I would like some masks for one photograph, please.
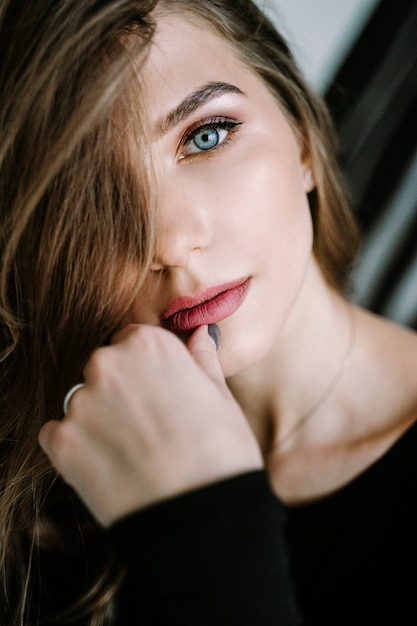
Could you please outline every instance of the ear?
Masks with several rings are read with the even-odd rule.
[[[314,173],[311,167],[305,167],[304,170],[304,185],[306,193],[310,193],[315,187],[316,186],[314,177]]]
[[[304,187],[306,194],[310,193],[316,186],[315,178],[314,174],[313,159],[309,143],[307,138],[303,137],[301,141],[300,152],[300,158],[303,175]]]

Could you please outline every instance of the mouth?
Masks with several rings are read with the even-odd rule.
[[[250,278],[246,278],[213,287],[207,289],[196,296],[185,296],[175,299],[162,314],[161,320],[166,328],[177,333],[190,331],[202,325],[216,323],[232,315],[242,304],[247,294],[250,282]]]

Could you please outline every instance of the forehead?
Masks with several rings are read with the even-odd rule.
[[[245,85],[250,78],[254,80],[255,76],[236,56],[230,44],[212,31],[203,21],[197,22],[188,17],[171,15],[158,17],[156,31],[146,64],[143,69],[145,92],[152,118],[156,118],[162,113],[174,106],[183,98],[185,93],[191,93],[202,85],[212,82],[220,82]]]

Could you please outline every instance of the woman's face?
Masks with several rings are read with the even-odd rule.
[[[260,360],[279,339],[280,333],[300,294],[311,258],[312,228],[306,193],[309,189],[306,174],[308,164],[301,159],[301,150],[294,133],[274,98],[259,78],[236,59],[227,43],[209,31],[177,16],[168,16],[159,20],[156,36],[143,73],[145,84],[145,104],[150,117],[153,165],[155,173],[154,199],[158,218],[157,243],[154,260],[143,290],[131,309],[128,321],[165,326],[184,337],[201,324],[218,322],[222,337],[219,356],[226,376],[234,374]]]

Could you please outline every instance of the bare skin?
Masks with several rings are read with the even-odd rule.
[[[212,343],[205,328],[201,327],[189,341],[188,351],[174,335],[165,330],[142,325],[133,325],[125,328],[113,338],[112,345],[98,350],[93,354],[84,371],[85,385],[71,398],[67,415],[61,422],[50,421],[41,430],[40,443],[66,481],[73,486],[99,522],[107,527],[125,515],[159,501],[220,479],[262,467],[262,459],[253,436],[240,408],[228,390]],[[173,384],[178,392],[173,394]]]

